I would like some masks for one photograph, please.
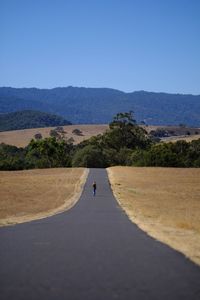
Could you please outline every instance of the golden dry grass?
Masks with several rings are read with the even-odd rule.
[[[28,129],[9,131],[0,132],[0,143],[3,143],[19,147],[23,147],[27,146],[36,133],[42,133],[43,138],[49,137],[50,131],[56,127],[47,127],[45,128],[38,128]],[[88,139],[93,136],[95,136],[99,134],[103,134],[110,127],[106,124],[97,124],[93,125],[75,125],[63,126],[66,138],[74,138],[74,144],[77,144],[84,140]],[[193,141],[191,140],[199,139],[200,137],[199,135],[191,135],[189,136],[173,136],[168,138],[163,142],[175,142],[178,140],[184,140],[188,142]],[[156,129],[161,128],[160,126],[141,126],[149,132]],[[76,128],[82,131],[83,135],[79,136],[71,132]]]
[[[81,168],[59,168],[55,169],[28,170],[24,171],[0,171],[0,225],[6,225],[24,222],[35,219],[43,218],[68,209],[74,205],[78,199],[83,185],[87,176],[87,169]]]
[[[159,240],[182,252],[193,261],[200,265],[200,169],[162,168],[145,168],[123,167],[113,167],[108,169],[109,177],[114,193],[120,204],[132,221],[149,234]]]
[[[172,136],[166,139],[161,140],[166,143],[167,142],[176,142],[182,140],[186,141],[187,142],[191,142],[191,141],[200,139],[200,135],[192,135],[188,136]]]
[[[19,147],[23,147],[27,146],[36,133],[41,133],[43,137],[44,138],[49,137],[50,130],[55,129],[55,127],[47,127],[45,128],[39,128],[29,129],[10,131],[0,132],[0,143],[3,143],[16,146]],[[88,139],[92,136],[99,135],[97,134],[101,134],[104,132],[108,129],[108,125],[70,125],[68,126],[63,126],[64,129],[66,133],[66,138],[70,138],[73,137],[74,141],[75,144],[79,143],[84,140]],[[72,133],[72,131],[77,128],[82,131],[83,135],[84,136],[79,136]]]
[[[151,125],[147,126],[140,126],[142,127],[149,133],[158,129],[163,129],[169,131],[174,131],[176,134],[176,136],[170,136],[166,138],[161,138],[161,141],[164,142],[175,142],[181,140],[183,140],[187,142],[191,142],[192,140],[196,140],[200,138],[200,132],[200,128],[196,128],[190,127],[182,128],[179,126],[156,126]],[[186,135],[187,130],[188,131],[190,132],[190,135]],[[195,132],[198,132],[199,134],[195,134]]]

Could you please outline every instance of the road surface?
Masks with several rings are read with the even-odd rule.
[[[181,254],[171,249],[167,246],[149,237],[130,221],[118,205],[111,191],[105,169],[91,169],[83,192],[79,202],[69,211],[55,216],[40,220],[8,227],[0,228],[0,299],[29,300],[33,299],[52,300],[110,300],[114,299],[131,300],[186,300],[200,300],[200,268],[188,260]],[[93,198],[92,191],[92,183],[94,179],[97,183],[97,195]]]

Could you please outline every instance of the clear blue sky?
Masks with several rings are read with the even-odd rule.
[[[51,88],[61,86],[109,87],[127,91],[141,90],[200,94],[200,0],[0,0],[0,86]]]

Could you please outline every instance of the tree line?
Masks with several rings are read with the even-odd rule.
[[[131,166],[181,167],[200,167],[200,139],[189,142],[183,141],[178,141],[174,143],[157,143],[144,129],[137,125],[132,112],[117,114],[109,125],[109,129],[103,134],[95,136],[76,145],[70,140],[60,139],[55,136],[43,139],[32,139],[28,146],[24,148],[19,148],[4,144],[0,144],[0,170],[17,170],[39,168],[72,167],[94,167],[103,168],[116,165]]]

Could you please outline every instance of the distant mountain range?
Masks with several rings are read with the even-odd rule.
[[[4,113],[13,112],[21,110],[38,110],[59,115],[76,124],[101,124],[110,122],[116,113],[132,110],[135,112],[135,117],[138,122],[144,121],[148,124],[161,125],[177,125],[181,123],[191,126],[200,127],[200,95],[193,95],[173,94],[138,91],[130,93],[126,93],[121,91],[107,88],[88,88],[68,87],[48,89],[26,88],[20,88],[2,87],[0,90],[0,113]]]
[[[38,111],[26,110],[25,111],[21,111],[3,114],[0,114],[0,131],[14,130],[30,128],[50,127],[59,126],[70,125],[71,123],[63,118],[63,117],[51,114]]]

